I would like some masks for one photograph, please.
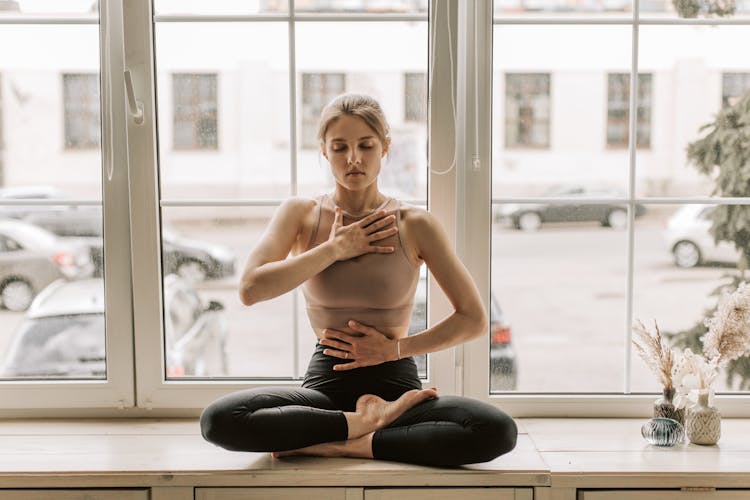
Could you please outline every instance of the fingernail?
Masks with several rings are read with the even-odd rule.
[[[356,322],[352,320],[350,320],[349,323],[350,326],[356,326]]]

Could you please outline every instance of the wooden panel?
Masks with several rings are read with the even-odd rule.
[[[403,488],[386,488],[382,489],[365,489],[364,500],[453,500],[460,499],[483,500],[516,500],[515,490],[512,488],[411,488],[407,489]],[[530,494],[532,489],[527,489]]]
[[[536,487],[534,490],[533,500],[577,500],[576,488],[541,487]]]
[[[149,489],[131,490],[96,490],[92,489],[78,490],[45,490],[20,489],[16,490],[0,490],[0,499],[3,500],[149,500]]]
[[[357,495],[356,490],[362,491],[357,488],[318,488],[312,487],[310,488],[196,488],[195,493],[195,500],[266,500],[270,498],[277,500],[352,500],[362,497],[361,493]],[[347,490],[355,490],[354,492]]]
[[[579,491],[579,500],[747,500],[750,496],[750,490],[714,491],[706,491],[694,490],[690,491],[672,490],[609,490],[607,491]]]
[[[194,487],[151,487],[151,493],[150,500],[194,500]]]

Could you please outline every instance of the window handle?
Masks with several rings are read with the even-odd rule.
[[[141,125],[144,119],[144,108],[142,102],[137,100],[136,97],[133,85],[132,76],[129,69],[125,69],[124,74],[124,78],[128,103],[129,112],[133,119],[134,123]]]

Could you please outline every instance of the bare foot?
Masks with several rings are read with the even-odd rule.
[[[415,389],[408,391],[396,400],[391,402],[386,401],[376,395],[368,394],[362,396],[357,400],[355,413],[345,412],[348,425],[348,439],[353,439],[371,433],[388,425],[394,421],[406,411],[424,401],[429,399],[439,397],[435,388],[419,390]]]
[[[318,444],[303,448],[298,449],[272,453],[273,458],[281,458],[300,455],[328,457],[345,457],[368,458],[373,458],[372,451],[372,433],[354,439],[345,441],[325,443]]]

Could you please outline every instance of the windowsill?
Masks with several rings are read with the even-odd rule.
[[[496,486],[572,488],[701,487],[750,488],[750,419],[723,419],[720,445],[709,447],[685,444],[670,448],[648,446],[640,435],[640,426],[646,419],[519,419],[519,441],[514,451],[491,462],[454,469],[441,469],[370,460],[297,457],[278,460],[265,453],[245,453],[229,452],[210,445],[200,437],[197,419],[66,419],[49,420],[0,420],[0,488],[36,487],[195,486],[289,486],[291,474],[295,486]]]

